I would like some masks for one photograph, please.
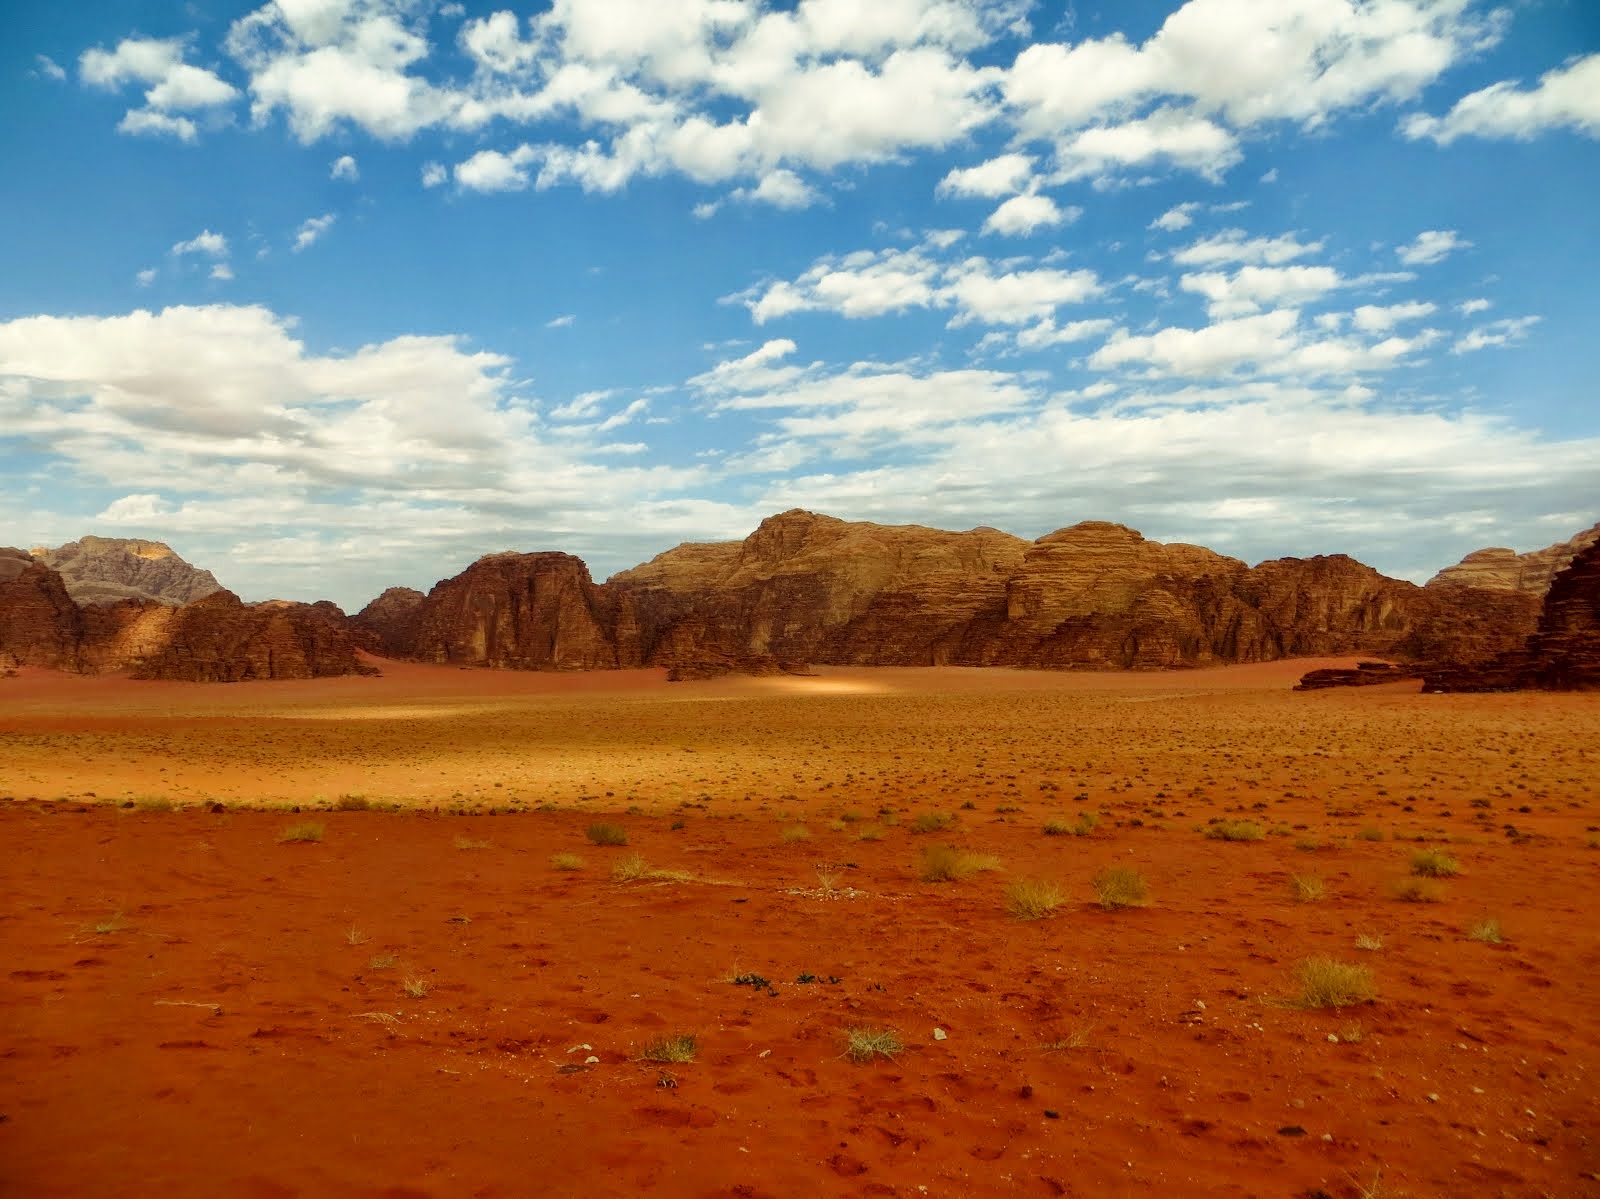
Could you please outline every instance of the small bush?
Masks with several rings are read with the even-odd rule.
[[[1384,839],[1384,834],[1382,830],[1376,827],[1369,826],[1363,828],[1356,833],[1357,838],[1365,841],[1380,842]]]
[[[315,822],[305,822],[289,826],[282,831],[278,837],[279,843],[305,843],[320,842],[323,838],[325,829],[323,824]]]
[[[1491,917],[1477,921],[1467,928],[1467,936],[1474,941],[1490,944],[1502,944],[1504,939],[1499,920]]]
[[[1291,896],[1296,902],[1314,902],[1323,899],[1327,893],[1323,879],[1314,875],[1291,875],[1289,880]]]
[[[918,872],[921,879],[926,882],[946,882],[961,881],[977,873],[999,869],[999,860],[993,856],[971,853],[946,845],[937,845],[924,848],[920,859]]]
[[[174,810],[175,804],[171,799],[163,797],[148,797],[135,800],[135,808],[140,811],[151,812],[169,812]]]
[[[915,817],[910,826],[910,831],[915,834],[923,834],[943,831],[951,827],[954,822],[954,817],[947,813],[935,812],[924,812]]]
[[[1420,903],[1425,902],[1438,902],[1443,898],[1444,888],[1438,882],[1424,878],[1407,878],[1396,881],[1391,890],[1395,898],[1404,902]]]
[[[1097,901],[1107,911],[1144,906],[1149,902],[1149,894],[1147,884],[1141,875],[1131,867],[1117,866],[1104,869],[1095,874],[1091,881]]]
[[[430,984],[425,980],[415,976],[411,976],[406,978],[402,984],[403,993],[410,998],[419,999],[426,997],[430,990]]]
[[[694,1036],[680,1033],[661,1036],[645,1044],[639,1052],[639,1060],[658,1063],[675,1063],[679,1064],[692,1062],[696,1054],[696,1040]]]
[[[614,865],[611,877],[614,882],[623,883],[638,881],[683,882],[694,881],[695,877],[691,872],[652,867],[639,855],[635,853],[620,860]]]
[[[464,836],[457,836],[454,840],[454,845],[457,850],[467,851],[488,850],[493,844],[487,839],[476,839]]]
[[[369,968],[375,970],[391,969],[399,963],[396,955],[392,953],[383,953],[372,956],[369,961]]]
[[[1410,863],[1411,874],[1427,878],[1443,878],[1452,877],[1460,873],[1459,863],[1445,851],[1435,849],[1417,851],[1411,856]]]
[[[1364,933],[1358,933],[1355,939],[1355,947],[1361,951],[1376,952],[1382,950],[1384,943],[1381,937],[1374,934]]]
[[[1311,1008],[1338,1008],[1372,1001],[1377,993],[1372,974],[1368,967],[1343,963],[1327,957],[1314,957],[1301,963],[1295,972],[1300,989],[1297,1001],[1300,1006]]]
[[[1030,880],[1020,880],[1008,886],[1004,892],[1005,909],[1012,917],[1020,921],[1029,921],[1041,919],[1050,915],[1067,901],[1066,893],[1060,885],[1052,881]]]
[[[582,869],[585,863],[582,857],[574,853],[568,852],[553,854],[549,861],[554,869],[564,871],[574,871]]]
[[[1265,833],[1261,826],[1251,821],[1221,821],[1207,827],[1204,834],[1207,839],[1244,842],[1263,840]]]
[[[851,1062],[864,1063],[879,1057],[891,1059],[904,1050],[904,1044],[893,1029],[868,1027],[855,1027],[845,1030],[845,1055]]]
[[[1076,822],[1070,822],[1064,817],[1051,818],[1043,825],[1043,833],[1052,836],[1087,836],[1093,833],[1099,822],[1099,817],[1092,813],[1080,813]]]
[[[783,844],[793,844],[809,840],[812,832],[804,825],[795,825],[784,828],[780,835],[780,839]]]
[[[874,842],[882,840],[886,834],[881,826],[874,824],[865,824],[859,828],[856,839],[860,841]]]
[[[363,811],[370,810],[372,806],[371,802],[366,796],[358,794],[346,794],[338,797],[334,805],[335,809],[339,811]]]
[[[603,823],[597,823],[589,826],[586,831],[586,836],[591,843],[597,846],[625,846],[628,842],[627,831],[619,825]]]

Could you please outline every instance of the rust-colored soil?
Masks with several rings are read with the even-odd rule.
[[[213,687],[27,674],[0,684],[0,1187],[3,1196],[1118,1196],[1600,1196],[1600,846],[1600,702],[1580,695],[1420,696],[1413,685],[1295,694],[1303,662],[1171,675],[1063,675],[1005,671],[826,670],[817,678],[665,684],[658,673],[514,676],[385,663],[384,678]],[[1371,968],[1377,1001],[1328,1011],[1292,1006],[1296,964],[1316,955]],[[1390,893],[1422,847],[1444,849],[1461,864],[1437,902],[1403,903]],[[1090,877],[1111,864],[1136,868],[1150,884],[1150,906],[1108,913],[1094,904]],[[930,843],[998,857],[1000,868],[956,882],[922,882],[917,860]],[[1050,919],[1022,923],[1006,915],[1002,891],[1020,878],[1059,881],[1068,900]],[[845,1029],[894,1028],[906,1046],[894,1059],[846,1060]],[[692,1063],[642,1061],[648,1043],[679,1032],[696,1038]],[[1265,837],[1236,843],[1201,835],[1213,820],[1256,821]],[[585,830],[599,820],[626,828],[627,847],[591,846]],[[612,879],[629,857],[690,878]],[[1045,822],[1100,816],[1087,835],[1045,835]],[[1297,903],[1290,875],[1321,878],[1326,896]],[[286,828],[321,824],[321,841],[281,842]],[[1466,935],[1486,918],[1499,919],[1502,944]],[[944,832],[912,831],[925,812],[954,817]]]

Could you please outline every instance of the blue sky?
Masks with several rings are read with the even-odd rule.
[[[0,519],[14,544],[54,544],[88,533],[163,538],[249,599],[329,597],[352,609],[392,583],[426,588],[486,551],[558,548],[582,554],[598,579],[682,541],[742,537],[762,516],[797,505],[852,519],[1003,528],[1030,538],[1083,519],[1109,519],[1248,559],[1339,551],[1416,580],[1484,544],[1538,548],[1600,519],[1600,412],[1595,382],[1600,311],[1600,11],[1588,0],[1232,0],[1084,5],[1003,0],[571,0],[507,7],[417,0],[279,0],[268,3],[7,4],[0,36]]]

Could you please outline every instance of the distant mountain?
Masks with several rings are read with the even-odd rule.
[[[144,540],[88,536],[53,549],[41,547],[31,550],[32,558],[59,573],[71,598],[80,605],[105,605],[128,599],[174,605],[187,604],[223,589],[211,572],[192,566],[164,543]]]
[[[1579,553],[1600,540],[1600,522],[1568,540],[1540,549],[1520,554],[1508,548],[1494,547],[1477,550],[1469,554],[1459,563],[1440,571],[1425,586],[1459,584],[1495,590],[1514,590],[1544,596],[1551,586],[1555,574],[1570,564]]]

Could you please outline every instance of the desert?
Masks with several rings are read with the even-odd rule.
[[[1600,935],[1587,898],[1600,857],[1600,710],[1586,694],[1422,695],[1416,683],[1307,693],[1290,689],[1303,670],[1350,661],[1300,661],[1194,671],[1078,673],[949,668],[819,668],[815,676],[666,683],[664,672],[512,673],[383,661],[383,676],[219,686],[23,672],[0,691],[6,796],[3,1190],[26,1195],[1108,1195],[1580,1195],[1598,1193]],[[1304,1006],[1296,969],[1317,957],[1367,969],[1375,997],[1328,1008]],[[1148,884],[1145,906],[1102,909],[1095,874],[1121,865]],[[1034,880],[1059,887],[1046,919],[1008,914],[1007,888]],[[900,1051],[850,1061],[849,1031],[890,1030]],[[929,849],[948,846],[977,870],[924,882]],[[1436,854],[1455,864],[1443,879],[1411,873]],[[596,826],[620,829],[626,845],[591,844]]]

